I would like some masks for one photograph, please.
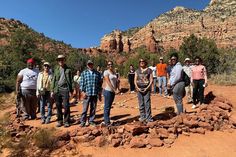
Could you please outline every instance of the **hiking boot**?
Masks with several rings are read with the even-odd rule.
[[[45,119],[42,119],[41,122],[41,124],[45,124]]]
[[[197,107],[197,105],[192,105],[192,109],[196,109]]]
[[[62,122],[58,122],[56,126],[56,127],[60,127],[64,124]]]
[[[141,118],[137,119],[141,122],[145,122],[146,120],[147,119]]]
[[[80,127],[85,127],[85,122],[81,122],[80,125]]]
[[[65,129],[67,127],[70,127],[70,125],[67,121],[64,125]]]
[[[94,126],[96,126],[96,123],[94,122],[89,122],[89,125]]]
[[[45,122],[45,124],[49,124],[50,123],[50,119],[48,117]]]

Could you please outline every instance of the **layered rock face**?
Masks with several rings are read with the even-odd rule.
[[[204,37],[209,38],[214,40],[219,48],[236,47],[236,25],[235,21],[236,17],[236,0],[212,0],[209,4],[204,10],[200,11],[189,9],[182,7],[177,7],[168,12],[165,13],[156,18],[133,34],[128,36],[121,33],[121,38],[125,38],[129,40],[129,44],[130,50],[126,52],[142,46],[146,46],[147,50],[151,52],[157,52],[159,47],[162,47],[166,50],[173,48],[178,49],[182,42],[184,37],[194,34],[199,37]],[[101,49],[104,50],[104,45],[106,45],[112,41],[117,43],[115,37],[111,37],[113,33],[107,35],[101,39]],[[109,48],[105,51],[112,51]],[[112,49],[116,51],[121,52],[117,49]]]

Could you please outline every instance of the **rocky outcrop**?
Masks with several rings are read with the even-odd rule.
[[[204,37],[209,38],[214,40],[219,48],[236,47],[236,25],[235,21],[236,17],[236,0],[212,0],[209,4],[204,10],[200,11],[189,9],[182,7],[177,7],[159,16],[142,28],[140,28],[128,35],[122,32],[121,34],[121,38],[128,40],[130,44],[129,43],[130,50],[128,51],[127,46],[123,51],[128,52],[142,46],[146,47],[148,51],[153,52],[158,52],[159,47],[162,47],[166,50],[173,48],[178,49],[182,42],[184,37],[194,34],[199,37]],[[101,39],[101,48],[103,51],[105,43],[109,44],[112,40],[113,42],[115,37],[111,38],[112,34],[105,35],[106,38]],[[107,48],[106,51],[111,51],[112,49]]]

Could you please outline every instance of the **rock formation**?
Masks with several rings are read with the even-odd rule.
[[[177,7],[157,17],[145,26],[144,27],[133,32],[131,30],[131,34],[127,35],[128,30],[120,33],[122,39],[123,47],[123,51],[128,52],[142,46],[146,47],[148,51],[153,52],[157,52],[159,47],[163,47],[166,51],[167,50],[172,47],[178,49],[182,42],[184,37],[194,34],[199,37],[204,37],[209,38],[214,40],[219,48],[236,47],[236,25],[235,21],[236,17],[236,0],[212,0],[209,4],[204,10],[200,11],[189,9],[182,7]],[[120,52],[118,48],[114,49],[115,45],[112,49],[104,45],[111,45],[113,42],[117,44],[116,36],[115,38],[113,31],[111,34],[107,34],[101,40],[101,49],[109,52],[113,50]],[[126,41],[130,41],[129,42],[128,46]]]

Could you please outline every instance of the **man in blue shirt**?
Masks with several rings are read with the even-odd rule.
[[[89,106],[90,106],[89,120],[88,120],[90,125],[96,125],[94,121],[97,103],[97,99],[99,99],[101,101],[102,82],[101,78],[101,74],[93,68],[93,62],[90,60],[88,60],[87,64],[87,68],[86,70],[82,72],[80,82],[80,90],[82,91],[83,99],[84,97],[83,104],[83,109],[80,122],[81,122],[81,127],[84,127],[86,123],[87,113]]]

